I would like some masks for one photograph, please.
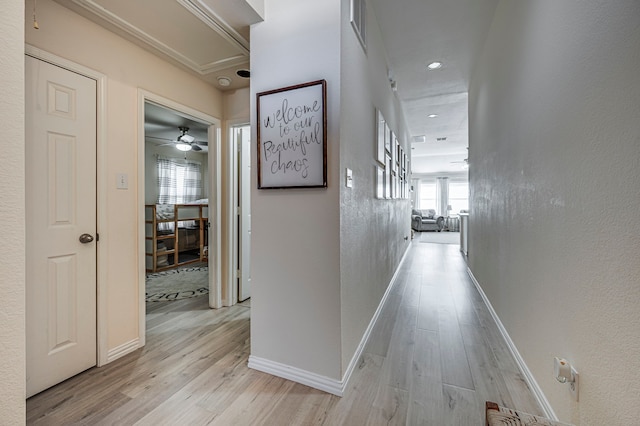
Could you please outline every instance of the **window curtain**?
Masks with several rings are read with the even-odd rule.
[[[419,209],[421,208],[420,204],[421,194],[421,184],[420,179],[411,179],[412,190],[412,194],[411,199],[413,209]]]
[[[438,177],[436,180],[436,214],[440,216],[447,217],[449,212],[448,210],[449,192],[449,177]]]
[[[158,204],[183,204],[192,202],[201,198],[202,190],[201,163],[196,161],[188,160],[178,160],[171,158],[158,157],[157,161],[158,181]],[[158,229],[162,231],[173,231],[173,223],[158,224]],[[179,226],[184,226],[184,223],[179,223]]]

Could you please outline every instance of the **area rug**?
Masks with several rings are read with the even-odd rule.
[[[196,267],[175,269],[146,275],[146,302],[174,301],[208,294],[208,267]]]
[[[418,241],[422,243],[450,244],[460,244],[460,232],[420,232]]]

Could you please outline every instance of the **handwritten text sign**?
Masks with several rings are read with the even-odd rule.
[[[326,187],[326,113],[325,109],[326,89],[326,81],[318,81],[257,94],[258,115],[258,188]]]

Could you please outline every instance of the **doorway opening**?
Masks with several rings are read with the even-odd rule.
[[[219,120],[185,106],[141,90],[139,104],[142,118],[138,151],[144,154],[139,157],[140,231],[140,334],[144,337],[146,330],[146,313],[154,302],[172,302],[187,298],[205,298],[210,308],[221,307],[220,294],[220,191]]]
[[[251,231],[251,216],[250,193],[251,159],[250,155],[251,139],[251,129],[248,123],[238,123],[229,127],[229,137],[231,149],[229,151],[229,172],[230,192],[229,215],[231,219],[229,229],[229,239],[232,243],[229,270],[234,272],[230,274],[230,280],[228,284],[229,292],[233,295],[232,304],[247,301],[251,296],[250,255]]]

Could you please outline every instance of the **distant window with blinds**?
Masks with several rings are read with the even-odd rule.
[[[363,48],[366,52],[366,0],[351,0],[351,23],[358,38]]]

